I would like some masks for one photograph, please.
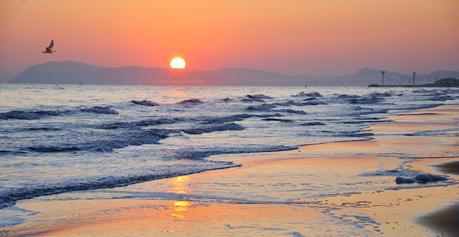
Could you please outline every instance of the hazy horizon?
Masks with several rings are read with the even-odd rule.
[[[192,72],[207,72],[223,70],[228,69],[233,69],[250,70],[262,72],[273,73],[277,73],[284,76],[302,76],[316,78],[330,79],[343,77],[348,76],[353,76],[357,74],[363,70],[384,70],[389,73],[398,73],[406,75],[411,75],[412,71],[407,72],[399,71],[389,70],[385,68],[375,68],[367,66],[363,66],[352,71],[346,73],[340,74],[332,74],[328,73],[315,74],[307,72],[299,73],[292,73],[275,71],[268,68],[258,68],[242,67],[235,66],[231,67],[225,67],[205,69],[197,68],[187,69],[187,71]],[[119,69],[124,68],[133,67],[149,69],[159,69],[170,70],[170,68],[166,66],[149,66],[135,65],[129,64],[116,66],[108,65],[95,64],[87,62],[82,61],[68,60],[58,60],[56,61],[53,60],[44,62],[27,66],[24,70],[19,71],[18,73],[13,75],[9,78],[5,77],[4,78],[0,72],[0,83],[6,83],[11,82],[32,66],[36,66],[51,63],[55,63],[70,62],[80,64],[85,64],[102,68],[115,68]],[[444,71],[459,72],[459,69],[453,68],[437,68],[430,71],[426,71],[422,72],[416,71],[419,75],[427,75],[436,72]],[[452,77],[448,75],[444,77]],[[67,84],[64,81],[63,84]]]
[[[27,67],[49,61],[75,61],[104,66],[116,67],[132,65],[147,67],[167,67],[171,56],[180,55],[187,60],[187,68],[195,70],[210,70],[222,68],[248,68],[276,72],[289,75],[306,74],[329,76],[351,74],[364,67],[375,68],[404,73],[415,71],[426,73],[437,70],[459,70],[459,17],[454,10],[459,8],[459,2],[452,0],[439,1],[427,0],[388,1],[372,2],[360,0],[340,1],[254,1],[195,1],[191,2],[171,1],[110,1],[58,1],[54,0],[32,1],[1,1],[0,8],[0,83],[10,80]],[[40,54],[51,39],[55,39],[57,53],[50,55]]]

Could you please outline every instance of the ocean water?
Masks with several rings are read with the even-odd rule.
[[[18,200],[58,193],[124,186],[151,180],[235,166],[232,162],[207,159],[210,155],[288,150],[302,145],[339,141],[372,139],[373,135],[367,128],[373,123],[386,122],[388,115],[459,102],[459,90],[455,89],[318,87],[314,88],[292,87],[210,87],[71,85],[44,85],[0,84],[0,207],[9,207]]]

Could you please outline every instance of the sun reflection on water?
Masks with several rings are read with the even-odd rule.
[[[191,202],[185,201],[175,201],[174,203],[173,201],[172,213],[170,214],[174,219],[181,220],[185,219],[186,215],[185,214],[191,204]],[[172,180],[172,192],[178,194],[184,194],[188,193],[188,188],[187,184],[189,181],[189,176],[180,176],[173,179]]]
[[[175,178],[174,178],[172,182],[172,192],[178,194],[185,194],[188,192],[188,188],[187,184],[189,180],[189,176],[180,176]]]

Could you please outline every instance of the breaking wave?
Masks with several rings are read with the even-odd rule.
[[[183,100],[179,102],[177,102],[177,104],[184,105],[192,105],[203,104],[204,102],[198,99],[195,98],[191,99]]]
[[[298,92],[299,88],[263,89],[253,88],[205,88],[206,93],[186,94],[200,97],[180,101],[169,94],[153,95],[151,100],[79,98],[62,106],[53,106],[63,101],[54,101],[44,109],[40,105],[27,110],[22,107],[4,107],[12,110],[0,112],[0,157],[9,161],[11,167],[25,167],[26,174],[11,174],[11,178],[1,174],[9,172],[0,166],[0,205],[11,205],[17,200],[65,192],[123,186],[140,182],[210,170],[238,166],[229,162],[214,162],[203,159],[211,155],[237,153],[264,152],[294,149],[300,145],[340,141],[373,139],[374,135],[367,127],[373,123],[388,122],[387,115],[405,113],[414,110],[435,107],[457,99],[459,91],[430,89],[426,90],[401,90],[389,91],[365,89],[324,89],[319,92]],[[39,166],[59,171],[62,167],[78,167],[83,170],[73,170],[75,177],[64,173],[54,178],[39,176],[31,162],[26,164],[28,158]],[[458,136],[457,131],[425,131],[421,133],[402,134],[406,136]],[[83,169],[85,164],[89,167],[101,168],[96,178]],[[155,172],[156,164],[164,165],[168,169]],[[181,162],[192,165],[179,165],[173,162]],[[48,117],[57,117],[60,119],[44,119]],[[27,183],[30,178],[34,182]],[[154,92],[162,93],[159,89]]]
[[[14,110],[8,112],[0,113],[0,119],[5,120],[13,119],[22,120],[33,120],[40,119],[45,117],[54,116],[59,116],[69,112],[70,111],[63,111],[55,110],[57,111],[49,110],[38,110],[34,111],[18,110]]]
[[[148,100],[131,100],[131,104],[132,103],[136,105],[151,106],[159,106],[159,104]]]
[[[190,167],[178,171],[172,172],[157,173],[149,174],[143,174],[135,176],[131,176],[105,177],[96,179],[91,181],[60,184],[38,187],[24,188],[0,194],[0,208],[4,208],[15,204],[19,200],[34,198],[34,197],[50,195],[69,192],[109,188],[120,187],[129,185],[153,180],[173,177],[197,173],[209,170],[213,170],[234,167],[239,166],[229,162],[206,161],[211,165],[190,168]]]
[[[79,109],[84,112],[100,114],[110,114],[115,115],[120,114],[117,111],[113,109],[109,106],[95,106],[93,107],[83,108]]]

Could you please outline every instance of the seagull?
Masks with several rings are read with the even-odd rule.
[[[55,52],[57,52],[53,50],[54,46],[54,40],[52,40],[50,44],[42,53],[48,53],[50,54]]]

